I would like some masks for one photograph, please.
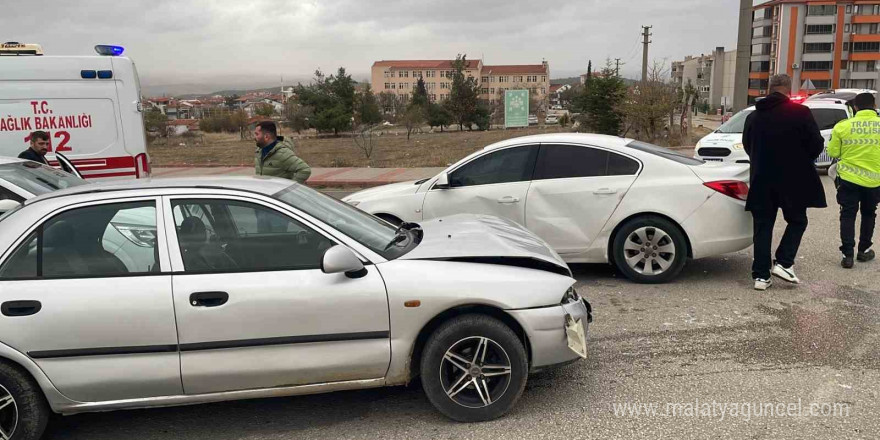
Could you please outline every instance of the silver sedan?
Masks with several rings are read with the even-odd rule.
[[[541,240],[514,223],[491,216],[461,215],[396,227],[327,196],[285,180],[264,178],[218,178],[119,182],[79,186],[33,198],[0,219],[0,438],[39,439],[52,411],[63,414],[306,394],[406,384],[418,375],[429,400],[446,416],[459,421],[483,421],[508,413],[520,396],[530,372],[586,357],[586,335],[591,316],[589,304],[572,289],[574,281],[564,261]],[[116,218],[138,226],[124,229],[140,246],[108,249],[105,237]]]

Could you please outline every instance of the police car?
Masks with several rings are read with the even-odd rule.
[[[705,161],[710,161],[734,163],[749,163],[749,158],[744,150],[742,142],[742,134],[746,118],[756,109],[752,106],[735,114],[714,132],[702,138],[696,145],[694,157]],[[826,148],[815,163],[818,168],[825,168],[831,165],[832,160],[827,153],[827,145],[830,140],[832,129],[840,121],[852,117],[853,111],[849,104],[841,99],[825,98],[805,99],[794,97],[793,101],[800,102],[810,109],[825,141]]]
[[[97,54],[90,56],[44,56],[41,45],[11,42],[0,44],[0,156],[16,156],[29,146],[31,132],[39,130],[50,134],[50,150],[47,157],[51,164],[57,164],[55,152],[60,152],[69,157],[86,179],[129,178],[149,177],[150,171],[143,120],[139,79],[134,61],[122,56],[124,49],[119,46],[100,45],[95,47]]]

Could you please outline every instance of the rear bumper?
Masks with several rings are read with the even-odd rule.
[[[691,243],[692,252],[695,259],[739,251],[747,248],[752,245],[753,235],[752,217],[745,209],[745,202],[740,201],[719,193],[714,193],[681,225],[687,233]]]
[[[586,300],[581,300],[555,306],[541,308],[520,310],[513,310],[507,311],[524,329],[529,340],[531,351],[531,370],[533,371],[556,365],[570,363],[582,358],[568,346],[568,338],[566,332],[566,315],[570,316],[573,320],[582,322],[585,333],[588,337],[589,324],[592,320],[591,308]]]

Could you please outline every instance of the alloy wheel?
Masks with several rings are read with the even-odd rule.
[[[19,414],[16,402],[11,393],[4,387],[0,384],[0,440],[10,440],[14,434],[17,427]]]
[[[491,339],[484,337],[476,336],[463,339],[455,343],[446,351],[440,366],[440,378],[443,389],[448,397],[459,405],[470,408],[479,408],[486,407],[497,401],[506,393],[511,381],[511,362],[507,354],[500,344]]]
[[[639,274],[648,275],[659,275],[667,271],[672,265],[675,259],[676,253],[675,245],[670,235],[661,229],[653,226],[647,226],[638,229],[629,234],[624,244],[624,255],[627,265]]]

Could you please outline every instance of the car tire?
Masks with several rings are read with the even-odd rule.
[[[629,220],[623,224],[614,237],[612,245],[613,260],[618,269],[628,278],[634,282],[646,284],[656,284],[668,282],[677,276],[684,266],[687,259],[687,241],[681,229],[674,223],[664,218],[657,216],[643,216]]]
[[[41,438],[48,423],[51,411],[42,392],[33,379],[19,368],[4,362],[0,362],[0,416],[0,427],[9,438],[16,440],[37,440]]]
[[[429,338],[422,353],[420,369],[422,386],[430,402],[444,415],[459,422],[477,422],[490,420],[503,416],[513,408],[524,390],[528,374],[528,359],[523,343],[509,327],[497,319],[484,315],[473,314],[460,316],[443,323]],[[474,356],[479,358],[476,364],[472,363]]]

